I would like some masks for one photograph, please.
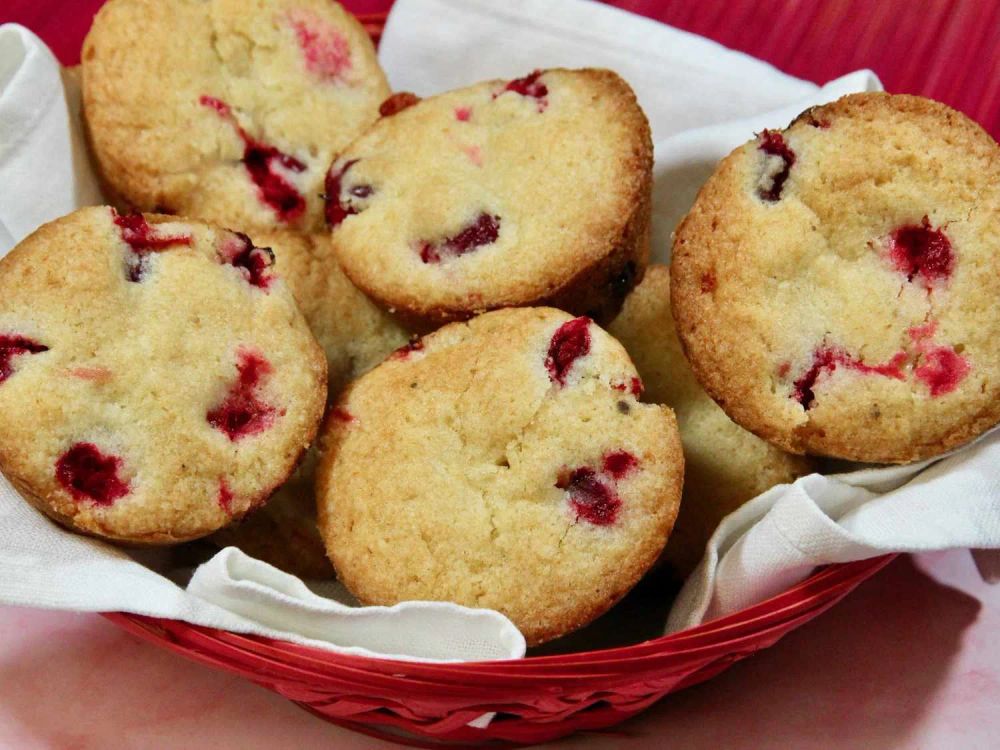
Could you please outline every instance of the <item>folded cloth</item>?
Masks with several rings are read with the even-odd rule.
[[[75,86],[63,87],[60,67],[49,49],[29,30],[14,24],[0,26],[0,254],[4,253],[18,241],[41,224],[66,214],[80,206],[101,203],[101,197],[95,177],[87,162],[79,114],[79,89]]]
[[[655,258],[667,259],[669,233],[718,159],[762,127],[781,127],[800,110],[851,91],[879,88],[877,78],[863,71],[821,87],[782,74],[766,64],[697,37],[600,4],[578,0],[396,0],[379,52],[393,88],[427,94],[489,78],[513,77],[543,66],[600,66],[615,69],[633,84],[652,124],[656,149]],[[0,477],[0,603],[84,611],[118,610],[181,620],[242,633],[254,633],[342,652],[436,660],[518,658],[524,654],[524,639],[502,614],[443,603],[410,602],[388,608],[348,609],[349,597],[334,585],[301,582],[235,550],[225,549],[191,574],[167,553],[135,553],[63,531],[35,511]],[[25,29],[8,25],[0,30],[0,254],[42,222],[80,206],[100,202],[89,165],[83,156],[73,81],[60,82],[57,65],[42,43]],[[860,514],[922,470],[920,466],[888,470],[895,479],[856,480],[815,476],[767,493],[724,524],[698,574],[677,604],[672,623],[689,624],[753,601],[805,575],[815,563],[783,553],[776,567],[755,563],[747,597],[714,596],[742,571],[734,562],[768,556],[750,536],[742,545],[740,534],[783,497],[810,493],[819,513],[838,519],[849,503],[835,499],[855,493],[854,514]],[[915,481],[940,482],[926,492],[963,496],[970,507],[988,489],[961,478],[974,476],[966,458],[991,446],[985,441],[921,472]],[[931,505],[910,517],[909,536],[924,528],[924,549],[972,543],[957,527],[936,537]],[[886,549],[909,548],[894,525],[880,531]],[[1000,534],[994,522],[991,535],[981,535],[976,546],[992,547]],[[842,554],[878,554],[863,548],[863,538]],[[834,500],[816,499],[827,485]],[[742,550],[731,565],[725,562],[733,550]],[[958,504],[949,503],[945,511],[955,515]],[[791,533],[796,526],[782,523],[779,528]]]

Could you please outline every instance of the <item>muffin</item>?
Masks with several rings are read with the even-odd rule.
[[[629,86],[612,71],[553,69],[511,81],[489,81],[418,101],[412,96],[394,104],[372,128],[351,144],[331,166],[326,182],[326,217],[344,271],[363,292],[413,326],[433,326],[495,308],[548,304],[601,320],[610,318],[644,270],[648,255],[652,149],[648,123]]]
[[[851,95],[804,113],[784,131],[766,131],[722,160],[676,233],[672,266],[672,304],[679,335],[698,379],[734,421],[785,450],[861,461],[901,463],[938,455],[972,439],[1000,421],[1000,321],[992,303],[1000,293],[1000,147],[985,131],[955,110],[921,97],[873,93]]]
[[[323,175],[333,157],[378,117],[378,105],[390,94],[371,41],[360,24],[336,3],[329,0],[110,0],[101,8],[84,43],[82,55],[84,110],[91,146],[108,193],[133,208],[194,216],[245,231],[283,227],[306,231],[321,226]]]
[[[747,501],[775,485],[790,482],[814,469],[809,459],[784,452],[735,424],[704,391],[693,376],[678,341],[670,308],[670,275],[667,266],[649,266],[642,282],[627,298],[621,312],[607,330],[625,346],[645,385],[644,399],[671,407],[676,415],[685,458],[685,478],[680,512],[663,555],[664,562],[680,577],[688,576],[701,559],[707,542],[723,518]]]
[[[443,600],[499,610],[512,619],[531,644],[540,643],[585,625],[608,609],[632,587],[660,554],[678,510],[684,463],[673,413],[665,407],[639,403],[634,392],[638,376],[622,346],[589,320],[549,308],[515,308],[487,313],[466,323],[453,323],[401,350],[346,388],[324,428],[317,487],[320,530],[340,579],[362,603],[386,605],[405,600]]]
[[[108,207],[85,208],[39,228],[0,261],[0,419],[4,439],[0,445],[0,469],[27,501],[71,529],[118,541],[138,543],[172,543],[205,536],[260,505],[290,474],[317,432],[325,400],[326,361],[287,288],[271,269],[271,254],[242,236],[195,222],[150,215],[120,215]]]
[[[306,236],[287,231],[255,234],[254,242],[272,248],[276,259],[275,267],[295,296],[309,326],[326,354],[330,394],[333,399],[348,382],[380,362],[390,353],[407,342],[409,334],[355,288],[340,270],[327,235]],[[248,554],[304,578],[321,578],[333,575],[316,523],[315,479],[316,451],[311,449],[297,471],[271,498],[266,505],[245,518],[213,535],[212,541],[221,546],[237,546]]]

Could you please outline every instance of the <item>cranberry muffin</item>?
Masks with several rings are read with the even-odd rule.
[[[354,287],[339,268],[328,235],[307,236],[287,231],[256,233],[254,242],[272,248],[276,259],[275,267],[294,295],[312,331],[327,355],[329,392],[334,398],[348,382],[380,362],[390,353],[407,342],[409,334]],[[303,578],[321,578],[333,575],[316,523],[315,480],[316,451],[311,449],[295,474],[272,497],[265,506],[214,535],[211,540],[221,546],[237,546],[250,555]]]
[[[645,385],[644,400],[671,406],[676,415],[685,458],[685,478],[680,511],[662,558],[679,577],[688,576],[702,558],[706,544],[722,519],[744,503],[775,485],[789,482],[813,470],[811,459],[785,452],[745,430],[730,420],[722,409],[706,394],[692,374],[677,337],[670,308],[670,278],[668,266],[654,265],[648,268],[643,280],[627,298],[621,312],[607,330],[625,346]]]
[[[600,319],[610,319],[645,268],[648,252],[652,152],[649,125],[628,84],[611,71],[552,69],[510,81],[489,81],[418,101],[410,95],[401,95],[381,120],[348,147],[332,165],[326,181],[326,216],[343,268],[354,283],[377,302],[413,324],[436,325],[495,308],[547,304]]]
[[[273,274],[271,252],[254,246],[246,237],[198,223],[153,215],[120,215],[106,206],[83,209],[39,228],[0,262],[0,469],[28,501],[69,528],[113,540],[138,543],[173,543],[207,535],[259,505],[287,479],[315,435],[325,402],[326,360],[283,282]]]
[[[943,104],[915,96],[872,93],[851,95],[804,113],[784,131],[766,131],[722,160],[676,233],[672,263],[673,311],[681,339],[698,380],[735,421],[785,450],[871,462],[906,462],[938,455],[979,435],[1000,420],[1000,319],[993,304],[1000,294],[1000,146],[976,124]]]
[[[333,157],[378,117],[378,105],[390,94],[371,41],[360,24],[334,1],[321,0],[109,0],[98,13],[82,48],[83,106],[92,149],[108,193],[133,208],[194,216],[247,231],[279,227],[307,230],[321,226],[323,176]]]
[[[673,415],[668,408],[638,402],[639,378],[622,346],[590,320],[550,308],[516,308],[487,313],[468,322],[452,324],[400,350],[347,388],[324,426],[317,492],[320,530],[340,579],[363,603],[388,605],[405,600],[444,600],[502,611],[519,627],[529,643],[540,643],[581,627],[607,610],[637,582],[660,554],[678,510],[684,461]]]

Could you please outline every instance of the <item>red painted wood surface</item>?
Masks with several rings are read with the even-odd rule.
[[[888,91],[921,94],[943,101],[973,117],[995,136],[1000,138],[1000,0],[740,0],[612,0],[611,4],[713,39],[725,45],[764,59],[792,75],[822,83],[854,69],[869,67],[880,76]],[[38,33],[66,65],[78,62],[80,45],[94,12],[104,0],[3,0],[0,22],[18,21]],[[344,0],[344,5],[358,14],[383,13],[390,8],[393,0]]]
[[[1000,138],[1000,2],[996,0],[878,0],[684,0],[612,0],[611,4],[707,37],[765,60],[790,74],[821,83],[858,68],[872,68],[891,92],[929,95],[966,113]],[[19,21],[42,37],[66,65],[79,62],[80,44],[94,14],[104,0],[4,0],[0,21]],[[392,5],[392,0],[344,0],[344,6],[358,14],[385,13]]]

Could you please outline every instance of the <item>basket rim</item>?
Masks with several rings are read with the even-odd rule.
[[[253,652],[256,657],[274,661],[283,668],[356,670],[370,676],[375,671],[398,680],[402,671],[412,680],[430,679],[439,685],[441,679],[450,676],[459,680],[507,677],[521,679],[529,677],[568,679],[630,674],[655,668],[664,658],[732,652],[743,642],[752,647],[766,631],[780,629],[790,621],[823,609],[890,563],[898,554],[889,554],[851,562],[832,564],[818,570],[799,583],[754,605],[693,627],[631,645],[517,659],[456,662],[429,662],[341,653],[253,634],[241,634],[174,619],[123,612],[101,612],[102,616],[138,636],[189,652],[168,635],[186,634],[198,640],[207,639],[228,649]],[[594,667],[605,667],[596,673]]]

